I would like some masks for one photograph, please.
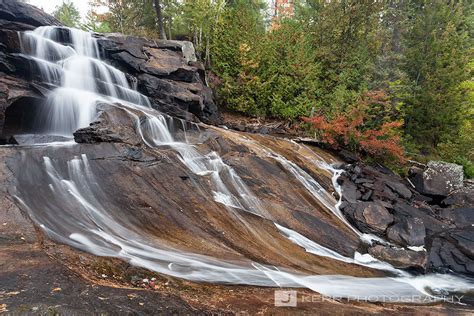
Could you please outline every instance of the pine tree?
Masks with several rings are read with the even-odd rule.
[[[433,149],[442,142],[453,140],[458,136],[465,111],[466,97],[461,88],[461,83],[467,79],[468,73],[467,69],[469,53],[469,44],[468,27],[466,19],[469,15],[466,8],[461,1],[445,1],[437,0],[418,3],[415,7],[411,19],[411,27],[406,34],[405,39],[404,70],[408,76],[404,84],[407,92],[403,100],[406,113],[405,124],[406,133],[411,136],[416,143],[424,147],[429,151]]]

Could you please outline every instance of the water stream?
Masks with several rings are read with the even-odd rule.
[[[194,281],[265,286],[298,287],[309,288],[325,295],[340,297],[361,296],[382,298],[386,300],[412,302],[421,300],[425,297],[435,297],[438,289],[462,292],[472,290],[474,285],[468,280],[451,275],[437,275],[415,276],[364,254],[356,253],[354,259],[344,256],[311,240],[299,233],[275,222],[271,212],[230,165],[226,164],[216,151],[202,152],[186,132],[185,122],[181,121],[183,136],[177,139],[170,124],[173,120],[151,108],[148,99],[131,87],[125,74],[101,60],[97,40],[89,33],[78,30],[53,27],[41,27],[36,30],[22,33],[24,52],[37,66],[44,81],[56,85],[47,98],[45,110],[36,121],[43,134],[72,137],[72,133],[79,128],[87,126],[97,117],[97,103],[113,103],[127,111],[136,122],[136,128],[144,143],[151,148],[171,148],[185,167],[197,176],[209,178],[214,201],[224,206],[233,220],[247,228],[254,238],[262,238],[242,212],[273,222],[282,235],[314,255],[350,264],[386,271],[397,277],[364,278],[340,275],[308,275],[269,265],[264,265],[248,260],[237,263],[184,251],[170,247],[144,232],[139,232],[114,214],[113,201],[99,185],[86,154],[69,158],[66,169],[46,155],[38,170],[39,178],[49,184],[42,195],[31,197],[19,186],[16,199],[51,238],[99,256],[117,257],[136,265],[161,273]],[[284,167],[309,192],[338,219],[359,236],[363,235],[349,223],[339,210],[339,203],[318,182],[296,164],[262,145],[261,150]],[[321,167],[332,171],[336,180],[339,172],[321,160]],[[64,35],[65,30],[70,40],[64,43]],[[43,206],[40,211],[38,203]],[[337,183],[333,181],[337,191]]]

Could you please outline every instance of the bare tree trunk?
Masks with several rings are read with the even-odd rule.
[[[158,21],[159,33],[159,39],[167,39],[164,27],[163,18],[161,9],[160,0],[153,0],[153,5],[154,5]]]
[[[168,39],[170,39],[171,41],[172,37],[172,18],[170,15],[168,18]]]
[[[210,39],[208,34],[206,37],[205,60],[205,65],[207,69],[210,69],[211,65],[210,56]]]

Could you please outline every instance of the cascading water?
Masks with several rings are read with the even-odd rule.
[[[78,128],[85,127],[93,120],[96,114],[96,105],[100,102],[128,102],[138,105],[149,106],[149,100],[139,93],[131,89],[124,73],[112,67],[101,61],[97,41],[91,33],[73,29],[68,29],[44,26],[22,34],[24,53],[32,57],[32,61],[36,64],[44,81],[59,86],[48,95],[45,112],[37,120],[37,125],[45,133],[54,135],[69,136]],[[69,45],[55,42],[62,37],[69,41]]]
[[[36,179],[27,174],[22,180],[29,185],[46,178],[49,186],[40,189],[38,193],[33,195],[20,186],[17,193],[17,200],[49,236],[57,240],[100,256],[119,257],[136,265],[162,273],[195,281],[256,285],[263,286],[306,287],[326,295],[341,297],[374,295],[399,301],[414,301],[426,296],[433,297],[432,289],[441,288],[449,290],[466,291],[474,288],[470,282],[451,275],[412,276],[385,263],[357,253],[353,259],[340,254],[336,251],[320,245],[292,229],[276,223],[271,210],[256,196],[232,167],[225,163],[216,151],[202,153],[187,134],[185,126],[181,127],[183,135],[178,142],[174,136],[166,117],[150,108],[148,99],[131,88],[124,73],[101,61],[97,41],[90,33],[72,29],[49,27],[40,27],[34,31],[22,33],[25,52],[40,70],[44,81],[57,86],[47,98],[45,114],[37,120],[42,131],[47,134],[71,136],[76,129],[86,126],[93,121],[97,111],[95,106],[101,102],[113,103],[126,111],[136,122],[136,129],[145,144],[152,148],[171,148],[185,167],[198,177],[209,179],[209,185],[214,201],[225,206],[232,220],[263,245],[270,245],[273,241],[265,241],[255,224],[247,216],[253,216],[274,224],[278,231],[292,242],[302,247],[309,253],[336,261],[391,272],[399,277],[360,278],[340,275],[310,275],[258,263],[245,258],[236,263],[178,249],[144,231],[140,232],[115,214],[120,208],[114,209],[114,200],[100,187],[86,155],[75,156],[62,166],[49,157],[44,157]],[[335,200],[313,178],[294,163],[265,147],[261,146],[261,151],[280,163],[290,173],[325,207],[339,220],[359,234],[340,213]]]

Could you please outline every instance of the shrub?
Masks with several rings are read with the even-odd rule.
[[[303,118],[303,120],[311,124],[320,140],[328,144],[334,148],[346,147],[357,152],[368,154],[380,159],[385,160],[390,159],[398,162],[402,162],[406,159],[399,132],[403,122],[391,120],[391,115],[383,114],[390,106],[389,101],[384,93],[380,91],[373,91],[365,94],[358,103],[347,112],[342,112],[329,119],[323,115],[319,115],[309,118]]]

